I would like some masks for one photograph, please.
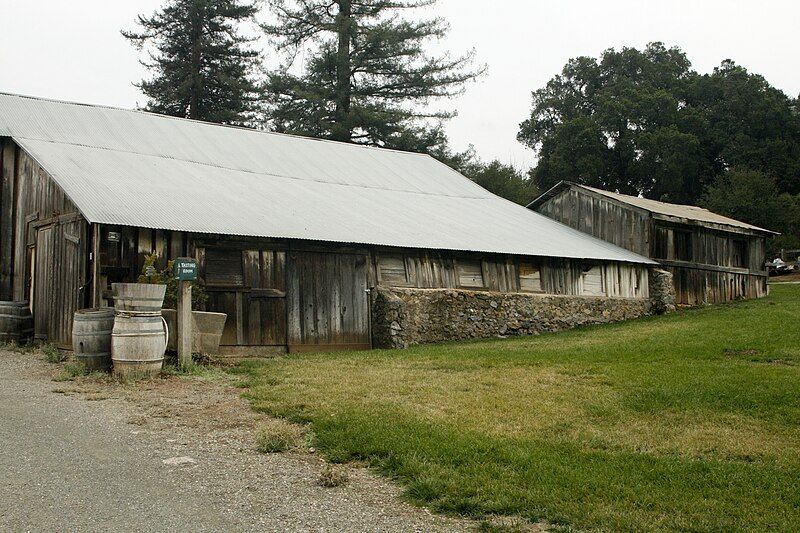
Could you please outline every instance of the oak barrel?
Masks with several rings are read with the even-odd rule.
[[[0,342],[24,342],[32,337],[34,328],[33,319],[27,301],[0,301]]]
[[[151,313],[135,312],[128,312],[117,310],[114,321],[111,342],[111,349],[114,374],[123,377],[140,377],[151,376],[159,373],[162,367],[168,334],[166,323],[163,319],[160,312]]]
[[[166,285],[160,284],[130,283],[112,283],[112,293],[115,309],[119,311],[152,312],[156,312],[160,313],[165,295]]]
[[[101,308],[83,309],[75,312],[73,320],[72,338],[74,355],[76,359],[83,361],[87,369],[91,371],[100,370],[106,371],[111,369],[112,362],[111,357],[111,339],[114,322],[114,308]]]

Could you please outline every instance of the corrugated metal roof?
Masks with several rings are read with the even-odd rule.
[[[228,127],[128,110],[61,102],[0,93],[0,135],[11,136],[51,174],[90,222],[218,234],[286,238],[418,248],[458,250],[653,263],[649,259],[584,234],[492,194],[438,161],[425,155]]]
[[[697,206],[669,203],[622,194],[580,184],[563,181],[553,187],[531,203],[528,207],[537,207],[560,192],[572,186],[583,188],[638,208],[658,214],[694,221],[724,225],[773,234],[778,233],[727,217]]]

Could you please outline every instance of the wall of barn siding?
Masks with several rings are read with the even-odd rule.
[[[61,346],[68,346],[71,342],[72,313],[86,303],[88,225],[77,208],[37,162],[9,138],[4,138],[0,148],[2,183],[0,190],[0,299],[20,301],[30,299],[31,282],[41,288],[33,303],[35,319],[35,334],[40,338]],[[35,265],[31,265],[32,252],[36,246]]]
[[[765,236],[747,231],[726,231],[717,226],[656,219],[648,212],[633,206],[628,206],[590,191],[570,187],[536,208],[538,212],[574,228],[658,261],[673,274],[678,304],[690,305],[724,302],[742,298],[756,298],[767,295],[767,277],[763,265],[765,258]],[[691,241],[691,260],[681,260],[675,246],[675,232],[689,232]],[[735,241],[747,242],[747,256],[745,265],[738,267],[735,261]],[[554,273],[558,279],[551,281],[556,286],[564,282],[559,279],[570,275],[566,269]]]
[[[122,266],[124,278],[115,281],[133,281],[142,269],[145,256],[154,252],[159,253],[158,265],[163,268],[171,260],[182,255],[198,257],[198,250],[219,247],[233,251],[265,249],[362,255],[367,258],[369,265],[366,273],[368,286],[387,285],[380,275],[380,261],[382,257],[403,258],[408,282],[395,285],[419,288],[460,288],[457,272],[459,261],[480,262],[485,290],[504,292],[520,292],[519,267],[522,262],[537,266],[541,271],[542,292],[554,294],[582,295],[584,274],[589,268],[599,268],[602,272],[604,292],[607,296],[622,297],[648,298],[647,267],[643,265],[607,261],[515,256],[492,254],[455,252],[321,244],[299,241],[272,239],[249,239],[123,227],[103,227],[102,236],[109,230],[122,233],[123,247],[135,250],[135,261]],[[108,262],[105,243],[100,253],[104,266]]]
[[[600,195],[569,188],[537,208],[538,212],[573,228],[642,255],[649,256],[650,229],[648,212],[624,206]]]
[[[181,255],[197,257],[200,267],[200,272],[210,296],[207,310],[227,313],[229,317],[222,343],[228,347],[270,346],[276,349],[287,346],[292,351],[369,347],[369,302],[366,288],[393,285],[382,278],[381,263],[384,258],[393,258],[396,265],[402,265],[404,282],[396,285],[425,289],[460,288],[458,268],[461,263],[478,264],[484,286],[477,290],[515,293],[520,291],[519,269],[521,263],[538,268],[541,278],[541,293],[584,296],[584,274],[588,268],[601,273],[603,292],[608,297],[648,298],[647,271],[645,266],[608,262],[554,259],[516,256],[317,243],[306,241],[222,236],[121,227],[104,227],[100,229],[103,296],[110,298],[110,284],[115,281],[133,281],[139,275],[146,255],[157,251],[159,267]],[[265,261],[280,266],[283,274],[265,276]],[[206,275],[209,256],[213,252],[216,264],[213,283]],[[120,242],[111,246],[107,241],[108,231],[120,233]]]

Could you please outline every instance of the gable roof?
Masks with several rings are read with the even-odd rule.
[[[563,191],[573,187],[593,192],[631,206],[648,211],[652,213],[678,219],[721,225],[769,234],[778,234],[772,231],[727,217],[697,206],[668,203],[609,191],[567,181],[562,181],[541,195],[526,207],[536,208]]]
[[[250,130],[109,107],[86,105],[0,93],[0,136],[10,136],[48,172],[89,222],[216,234],[299,239],[416,248],[458,250],[652,263],[649,259],[584,234],[495,195],[427,155]]]

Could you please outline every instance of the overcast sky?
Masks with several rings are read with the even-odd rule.
[[[455,148],[462,149],[472,143],[481,157],[527,167],[535,161],[534,154],[515,141],[518,125],[529,113],[531,91],[544,85],[570,58],[580,55],[596,56],[608,47],[639,46],[657,40],[683,48],[698,72],[709,72],[726,57],[765,77],[770,83],[792,96],[800,94],[800,5],[799,1],[681,0],[598,1],[594,0],[440,0],[434,11],[451,22],[451,32],[446,42],[437,45],[456,53],[476,48],[478,62],[488,65],[488,74],[480,81],[469,86],[463,96],[440,106],[460,112],[446,127]],[[138,63],[140,55],[120,36],[119,29],[132,29],[136,13],[153,13],[162,0],[0,0],[0,91],[131,108],[146,101],[131,83],[145,75]]]

